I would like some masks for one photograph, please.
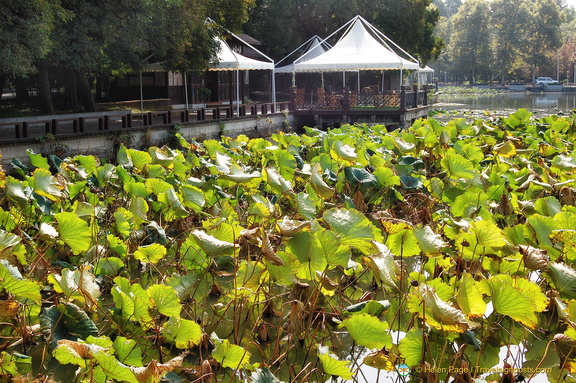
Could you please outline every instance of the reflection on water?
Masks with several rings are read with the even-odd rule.
[[[431,97],[433,109],[450,110],[458,110],[462,109],[495,111],[502,110],[516,110],[522,108],[537,112],[555,113],[559,111],[569,111],[576,108],[576,93],[568,92],[551,93],[516,93],[482,94],[476,95],[464,94],[454,95],[443,94],[435,95]]]

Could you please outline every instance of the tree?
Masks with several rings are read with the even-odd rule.
[[[386,1],[382,3],[382,8],[378,13],[375,20],[375,24],[382,29],[385,34],[406,50],[417,56],[421,64],[424,65],[431,60],[436,60],[440,54],[444,46],[444,42],[441,38],[434,36],[434,29],[440,18],[440,14],[437,7],[432,5],[432,0],[407,0],[403,1]]]
[[[490,5],[492,12],[491,24],[493,29],[493,45],[496,69],[501,74],[501,82],[504,83],[507,76],[522,65],[522,54],[527,50],[529,29],[529,24],[525,22],[531,18],[527,0],[494,0]]]
[[[536,0],[534,8],[533,16],[529,23],[529,40],[527,46],[526,57],[526,61],[532,69],[532,83],[536,76],[536,71],[539,66],[550,62],[552,58],[556,58],[558,49],[562,44],[560,29],[562,21],[562,15],[558,6],[554,0]]]
[[[423,64],[430,59],[437,57],[443,45],[442,40],[434,37],[433,30],[439,18],[437,7],[431,6],[432,0],[405,0],[401,2],[394,0],[377,1],[363,0],[297,0],[293,1],[275,0],[258,0],[254,9],[250,15],[250,22],[245,25],[245,31],[263,42],[269,54],[278,59],[291,52],[294,48],[315,35],[325,38],[355,16],[359,14],[379,28],[394,41],[412,54],[419,57]]]
[[[43,59],[48,53],[52,45],[50,36],[55,23],[58,18],[64,18],[64,14],[57,1],[27,0],[7,0],[0,3],[0,13],[2,17],[0,21],[0,91],[4,88],[5,83],[9,77],[16,79],[18,100],[22,97],[22,89],[20,85],[24,82],[25,78],[37,72],[36,62]],[[54,108],[48,108],[50,112]]]
[[[452,60],[457,72],[463,75],[470,75],[471,84],[476,83],[477,76],[480,74],[488,75],[490,70],[490,65],[492,61],[490,16],[490,9],[488,3],[484,0],[468,0],[463,5],[453,19],[453,34],[452,34],[449,48]]]

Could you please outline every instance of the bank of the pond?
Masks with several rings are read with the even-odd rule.
[[[521,107],[537,114],[548,114],[569,113],[572,109],[576,109],[576,93],[567,92],[547,93],[543,92],[537,93],[522,92],[522,93],[504,92],[500,93],[453,94],[438,93],[430,97],[432,103],[431,110],[436,111],[440,110],[447,111],[469,111],[473,113],[486,111],[495,112],[499,114],[508,115],[513,113]]]

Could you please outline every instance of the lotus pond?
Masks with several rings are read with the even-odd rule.
[[[113,164],[85,154],[63,159],[29,152],[30,166],[17,163],[0,177],[0,330],[0,374],[2,381],[124,382],[325,382],[333,378],[360,381],[363,366],[371,366],[393,381],[469,381],[473,378],[512,382],[545,373],[549,381],[575,381],[576,333],[576,155],[576,122],[574,117],[551,116],[536,118],[523,108],[506,117],[461,118],[442,123],[434,119],[420,120],[407,129],[388,132],[384,126],[346,126],[326,132],[307,127],[305,135],[280,132],[266,139],[242,137],[200,141],[175,133],[173,145],[140,150],[121,146]]]

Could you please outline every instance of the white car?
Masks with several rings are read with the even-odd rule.
[[[535,84],[538,85],[549,85],[558,84],[558,82],[550,77],[539,77],[535,80]]]

